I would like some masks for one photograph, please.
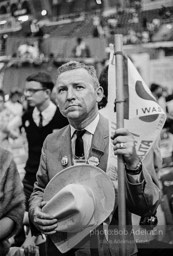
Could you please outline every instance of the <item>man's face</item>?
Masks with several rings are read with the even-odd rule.
[[[41,83],[34,81],[29,81],[31,82],[26,82],[25,87],[25,91],[24,93],[29,105],[32,106],[39,106],[43,104],[44,104],[45,100],[46,100],[48,95],[47,94],[46,90],[42,87]]]
[[[102,91],[100,87],[96,88],[94,87],[94,83],[89,73],[85,69],[81,68],[82,69],[77,69],[64,72],[64,73],[60,74],[57,80],[55,89],[56,91],[56,97],[57,103],[62,114],[70,120],[80,122],[84,120],[91,119],[96,115],[98,110],[97,106],[97,102],[101,100],[102,96]]]

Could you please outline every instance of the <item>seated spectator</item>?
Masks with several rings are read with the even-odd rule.
[[[10,137],[14,138],[17,136],[15,127],[18,122],[16,119],[14,122],[15,116],[15,114],[9,109],[5,106],[5,95],[3,90],[0,90],[0,140],[1,146],[2,146],[7,149],[10,149],[9,143],[9,139]]]
[[[20,115],[21,116],[23,111],[22,110],[23,107],[22,106],[21,102],[22,92],[17,88],[15,88],[11,90],[9,99],[5,104],[6,107],[10,110],[16,115]]]
[[[27,55],[28,56],[30,52],[31,48],[31,46],[29,42],[25,42],[27,43],[20,44],[17,50],[17,51],[19,58],[22,58]]]
[[[6,256],[10,248],[9,238],[15,234],[19,230],[22,225],[24,214],[24,195],[22,185],[18,171],[15,163],[12,157],[12,154],[6,150],[0,147],[0,177],[1,175],[0,184],[1,197],[0,204],[0,256]]]
[[[102,23],[99,17],[97,15],[93,17],[93,34],[92,32],[94,38],[95,37],[99,37],[104,36],[105,33],[104,32],[103,28]]]
[[[21,44],[18,48],[17,52],[17,56],[18,56],[21,62],[26,63],[32,63],[36,61],[40,58],[40,52],[38,44],[38,42],[36,41],[32,43],[27,42],[23,44]]]
[[[161,85],[154,83],[152,83],[150,87],[150,89],[152,93],[161,107],[162,107],[165,112],[166,112],[166,101],[163,91],[164,93],[163,87]]]
[[[72,56],[76,58],[86,58],[91,57],[90,50],[86,43],[84,42],[82,38],[77,38],[76,45],[73,49],[72,52]]]
[[[5,102],[5,107],[11,111],[14,115],[14,116],[13,120],[11,120],[8,126],[9,130],[13,130],[15,134],[15,135],[14,139],[18,137],[20,133],[19,128],[21,125],[21,119],[23,112],[23,106],[21,102],[22,92],[17,88],[13,88],[10,93],[10,95],[9,100]]]

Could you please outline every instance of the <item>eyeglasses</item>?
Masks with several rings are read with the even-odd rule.
[[[39,88],[41,89],[25,89],[24,91],[24,95],[30,94],[31,95],[32,95],[40,91],[44,91],[47,89],[43,88]]]

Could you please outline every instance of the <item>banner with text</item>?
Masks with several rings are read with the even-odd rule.
[[[137,153],[141,159],[144,159],[147,154],[155,141],[159,135],[166,120],[166,116],[164,112],[155,99],[148,87],[145,83],[130,59],[124,56],[123,59],[123,71],[124,101],[124,127],[128,129],[135,137]],[[110,127],[110,132],[114,133],[116,126],[116,112],[114,112],[116,96],[116,84],[115,59],[113,47],[111,47],[108,72],[108,102],[105,108],[100,111],[103,115],[109,119]],[[110,146],[108,166],[109,172],[113,168],[114,170],[116,156],[114,156],[112,148],[112,143],[110,143]]]

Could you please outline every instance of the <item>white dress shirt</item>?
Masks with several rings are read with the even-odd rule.
[[[99,121],[99,113],[94,120],[87,126],[84,128],[86,131],[84,135],[82,136],[84,145],[84,150],[85,158],[87,161],[89,154],[89,152],[91,147],[92,139],[96,129],[97,125]],[[72,126],[70,124],[71,130],[71,134],[72,150],[73,156],[75,156],[75,148],[76,132],[75,134],[76,129]]]
[[[48,107],[43,111],[41,112],[43,117],[43,120],[42,125],[45,126],[51,121],[55,113],[57,108],[55,104],[54,103],[50,101],[50,103]],[[35,107],[33,111],[32,118],[33,116],[33,119],[37,126],[39,126],[40,117],[39,114],[40,116],[40,111]]]
[[[82,137],[83,139],[84,147],[84,151],[85,157],[84,161],[87,162],[89,156],[89,152],[90,150],[93,137],[94,134],[98,123],[99,121],[99,113],[94,120],[87,126],[84,128],[86,131]],[[75,134],[76,129],[72,126],[70,124],[71,130],[71,136],[72,148],[73,160],[74,164],[77,164],[77,161],[75,161],[75,148],[76,132]],[[140,174],[135,175],[127,174],[127,175],[129,182],[134,183],[138,183],[142,182],[143,178],[143,177],[140,172]]]

